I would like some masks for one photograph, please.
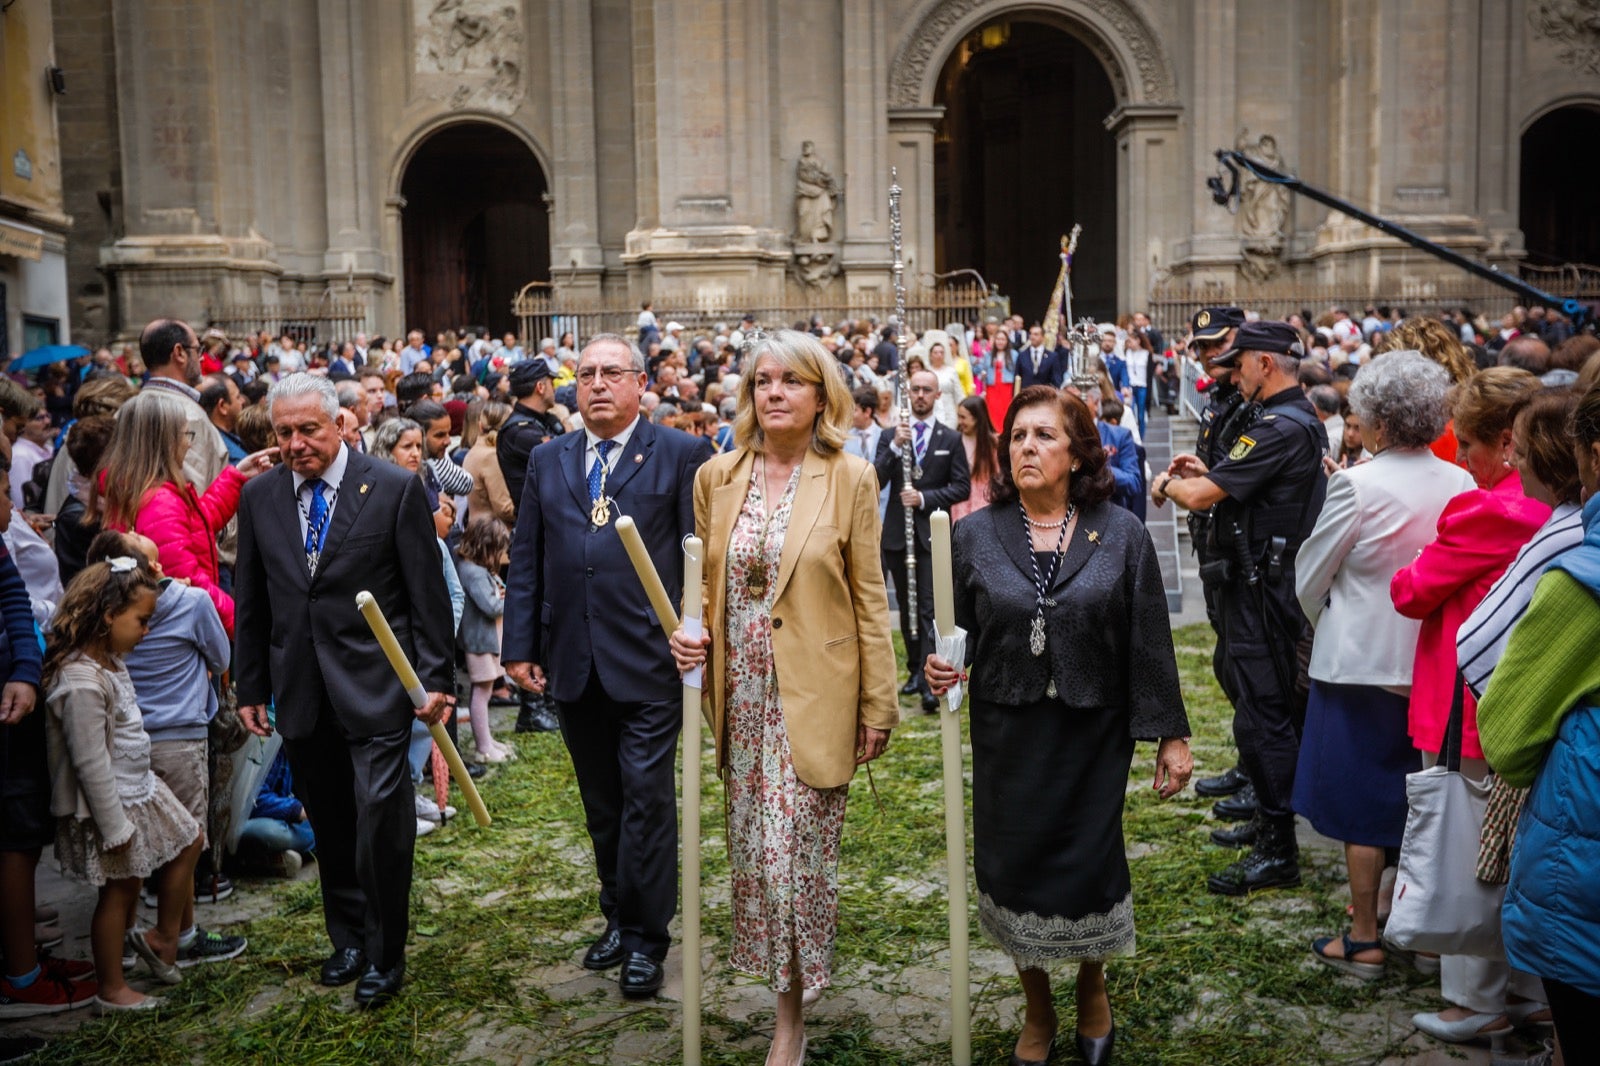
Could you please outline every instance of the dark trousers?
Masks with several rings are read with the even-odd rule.
[[[1545,978],[1543,984],[1547,1000],[1551,1008],[1555,1030],[1567,1064],[1600,1062],[1600,998],[1556,980]]]
[[[1286,581],[1263,582],[1256,591],[1237,581],[1221,589],[1218,602],[1228,682],[1222,686],[1234,701],[1234,733],[1242,767],[1255,789],[1261,816],[1270,821],[1293,822],[1292,792],[1305,713],[1305,696],[1298,688],[1298,646],[1305,623],[1297,603],[1293,601],[1293,574]]]
[[[415,794],[407,757],[411,725],[372,737],[349,737],[339,726],[331,708],[325,706],[310,737],[283,740],[293,776],[293,790],[304,806],[315,835],[326,928],[334,949],[360,949],[379,970],[389,970],[403,960],[409,924],[409,902],[416,831]]]
[[[620,930],[623,949],[663,961],[670,942],[668,926],[677,908],[678,829],[674,758],[682,723],[681,702],[618,703],[607,695],[598,677],[592,673],[582,697],[577,703],[556,703],[562,735],[572,757],[601,884],[600,905],[609,930]]]
[[[915,555],[916,575],[918,636],[913,640],[910,630],[911,613],[906,609],[908,583],[905,551],[882,550],[883,570],[894,586],[899,609],[901,632],[906,647],[908,675],[916,680],[922,677],[926,655],[933,650],[934,613],[931,554],[919,548]]]

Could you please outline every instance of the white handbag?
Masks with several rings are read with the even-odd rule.
[[[1464,708],[1461,677],[1457,675],[1452,710],[1439,763],[1432,768],[1407,775],[1408,814],[1394,887],[1392,909],[1383,935],[1388,942],[1405,950],[1503,959],[1500,912],[1505,886],[1485,884],[1476,877],[1481,832],[1491,786],[1489,781],[1478,782],[1460,773]]]

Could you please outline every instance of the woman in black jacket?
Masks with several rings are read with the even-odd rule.
[[[1113,484],[1092,416],[1083,402],[1045,385],[1020,392],[1006,417],[990,505],[953,527],[956,623],[969,633],[975,865],[982,927],[1014,958],[1028,1003],[1013,1063],[1039,1063],[1049,1059],[1057,1025],[1046,965],[1077,962],[1078,1050],[1089,1064],[1109,1063],[1115,1030],[1104,982],[1104,959],[1133,951],[1134,921],[1121,821],[1128,769],[1136,740],[1158,740],[1154,787],[1164,799],[1183,789],[1193,768],[1162,579],[1152,541],[1141,522],[1109,501]],[[925,676],[940,694],[959,676],[952,664],[930,655]]]

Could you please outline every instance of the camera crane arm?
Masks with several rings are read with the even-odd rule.
[[[1213,199],[1221,207],[1237,201],[1241,166],[1261,181],[1282,186],[1342,213],[1433,256],[1516,293],[1528,301],[1556,309],[1570,318],[1580,328],[1589,317],[1589,308],[1578,299],[1560,297],[1436,243],[1405,227],[1368,212],[1345,200],[1255,160],[1236,150],[1217,149],[1215,155],[1226,178],[1220,173],[1206,180]]]

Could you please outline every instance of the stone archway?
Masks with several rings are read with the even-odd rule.
[[[1530,123],[1520,138],[1519,225],[1523,232],[1528,263],[1545,266],[1572,263],[1600,263],[1600,216],[1592,208],[1594,175],[1600,168],[1600,101],[1585,101],[1552,108]]]
[[[547,170],[535,150],[521,134],[497,122],[470,118],[442,123],[419,133],[400,155],[390,204],[396,211],[406,328],[421,328],[430,336],[449,329],[485,328],[494,335],[517,330],[511,307],[513,297],[528,282],[550,278],[550,227]]]
[[[1070,37],[1077,49],[1098,64],[1111,93],[1099,98],[1106,111],[1087,120],[1100,123],[1112,134],[1095,148],[1114,157],[1114,218],[1102,219],[1099,228],[1116,245],[1115,285],[1095,309],[1102,314],[1141,306],[1147,298],[1155,248],[1172,229],[1170,215],[1181,199],[1169,195],[1183,167],[1176,120],[1181,111],[1176,71],[1156,31],[1132,3],[1121,0],[927,0],[905,21],[912,28],[896,49],[890,68],[888,92],[892,158],[904,173],[911,172],[906,203],[912,247],[907,252],[919,263],[937,262],[941,271],[973,265],[936,256],[937,204],[948,195],[935,176],[935,161],[945,110],[939,94],[947,66],[971,35],[1000,22],[1041,24]],[[1055,235],[1042,233],[1044,271],[1051,274]],[[1019,306],[1015,309],[1029,318],[1041,314],[1043,307]]]

